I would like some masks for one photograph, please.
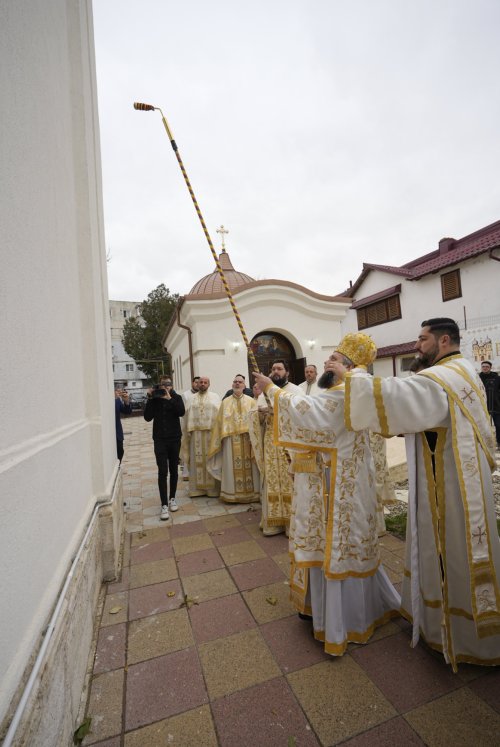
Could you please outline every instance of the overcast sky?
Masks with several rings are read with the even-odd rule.
[[[101,138],[106,238],[110,299],[141,301],[162,281],[172,291],[185,295],[199,278],[215,269],[213,260],[158,112],[135,112],[131,103],[142,100],[161,107],[171,127],[213,241],[220,248],[217,228],[223,223],[229,231],[225,242],[235,268],[257,278],[287,279],[329,296],[341,293],[360,273],[363,261],[398,265],[433,250],[444,235],[458,238],[500,219],[500,3],[496,0],[183,0],[93,0]]]

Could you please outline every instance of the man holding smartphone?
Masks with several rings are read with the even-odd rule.
[[[176,502],[176,492],[178,480],[178,473],[179,455],[182,435],[180,421],[185,412],[184,402],[181,396],[174,391],[170,377],[160,377],[160,383],[148,391],[147,396],[148,397],[144,412],[144,419],[148,422],[153,421],[153,436],[155,456],[158,468],[158,485],[160,494],[161,508],[160,519],[164,521],[169,519],[169,509],[174,512],[178,510],[178,506]],[[167,478],[170,471],[169,489],[167,491]]]

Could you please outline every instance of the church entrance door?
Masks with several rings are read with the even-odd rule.
[[[272,362],[277,359],[283,359],[288,363],[290,370],[290,374],[289,379],[294,383],[299,383],[304,380],[304,372],[305,358],[297,359],[294,348],[288,339],[279,333],[268,331],[264,331],[257,334],[251,341],[250,345],[255,357],[260,371],[267,375],[270,373]],[[250,380],[253,384],[252,368],[249,361]]]

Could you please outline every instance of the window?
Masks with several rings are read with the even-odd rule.
[[[460,276],[460,270],[458,269],[441,275],[442,298],[443,302],[458,298],[462,296]]]
[[[411,366],[414,362],[416,360],[416,356],[415,355],[401,358],[400,367],[401,371],[405,372],[409,371]]]
[[[399,295],[395,295],[357,309],[357,313],[358,329],[362,329],[395,320],[401,318],[401,311]]]
[[[129,372],[134,370],[134,365],[132,364],[126,364],[126,371]]]
[[[123,310],[123,317],[126,318],[127,318],[128,314],[128,311],[127,310]]]

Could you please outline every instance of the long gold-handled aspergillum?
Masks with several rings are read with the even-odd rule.
[[[193,190],[183,163],[176,143],[167,121],[160,107],[149,104],[136,102],[133,105],[135,110],[144,111],[159,111],[161,115],[164,126],[179,165],[205,235],[218,271],[238,325],[247,350],[251,365],[255,371],[259,371],[254,354],[252,350],[235,303],[233,297],[217,255]]]

